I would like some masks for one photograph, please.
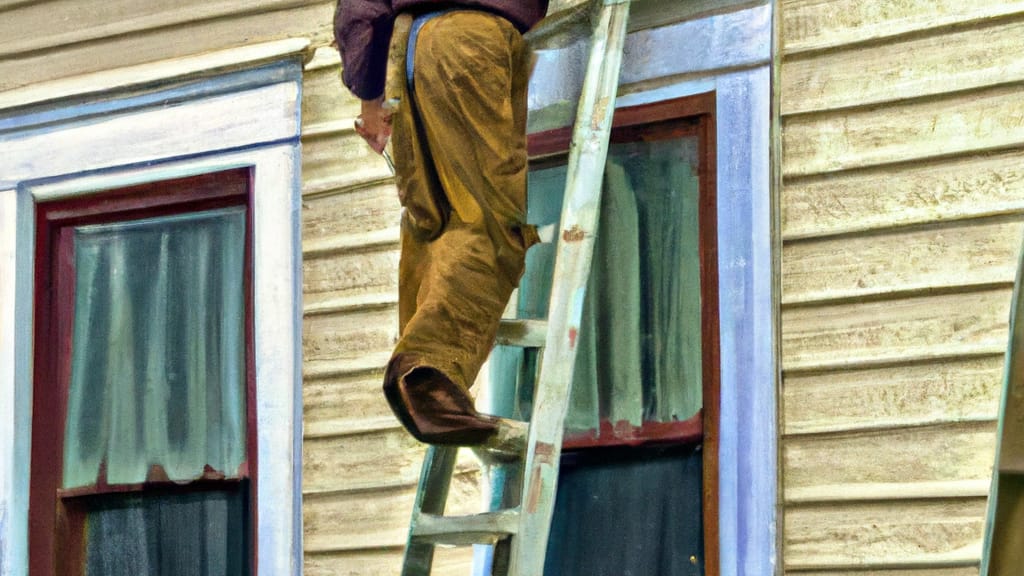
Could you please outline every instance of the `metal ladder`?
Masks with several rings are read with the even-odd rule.
[[[594,0],[592,8],[591,49],[572,139],[553,282],[547,320],[503,320],[497,339],[500,344],[541,349],[542,354],[530,423],[504,419],[497,436],[485,446],[474,448],[485,462],[522,462],[522,477],[515,480],[517,505],[480,514],[461,516],[443,515],[459,447],[429,447],[425,458],[413,510],[401,576],[430,576],[435,545],[494,544],[493,576],[542,576],[554,507],[563,431],[575,361],[577,337],[592,257],[601,199],[601,189],[631,0]]]

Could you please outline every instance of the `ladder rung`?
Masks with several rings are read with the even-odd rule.
[[[502,319],[497,334],[497,344],[533,348],[539,348],[545,346],[548,326],[547,320]]]
[[[501,418],[498,433],[482,445],[471,447],[480,459],[486,463],[507,462],[521,459],[525,455],[529,431],[529,423],[505,418]]]
[[[420,514],[415,517],[411,534],[413,542],[458,546],[476,544],[491,544],[515,534],[518,528],[519,514],[518,509],[511,509],[472,515],[454,516],[442,516],[430,514]]]

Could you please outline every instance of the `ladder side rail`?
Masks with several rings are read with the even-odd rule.
[[[542,576],[557,484],[562,439],[576,355],[576,345],[593,253],[606,162],[631,0],[597,0],[591,50],[572,139],[560,229],[562,235],[557,252],[548,320],[547,343],[535,394],[524,476],[519,533],[513,543],[510,575],[518,576]]]
[[[431,446],[426,450],[411,518],[409,534],[403,561],[402,576],[430,576],[433,560],[434,544],[418,541],[413,537],[421,514],[442,515],[445,508],[458,451],[457,447]]]

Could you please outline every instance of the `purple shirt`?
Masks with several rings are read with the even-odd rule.
[[[525,32],[543,18],[547,10],[548,0],[338,0],[335,16],[335,37],[343,59],[343,82],[358,98],[370,100],[380,96],[384,89],[388,52],[395,16],[402,11],[414,12],[453,7],[479,8],[502,16],[514,24],[521,32]]]

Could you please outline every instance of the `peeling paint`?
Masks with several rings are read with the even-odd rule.
[[[541,471],[539,467],[535,467],[532,472],[529,489],[530,496],[527,505],[527,511],[530,515],[536,513],[540,499],[542,476]]]
[[[543,470],[546,466],[550,471],[553,463],[555,450],[553,444],[542,442],[537,442],[535,446],[534,461],[532,468],[528,492],[529,498],[526,504],[527,514],[535,514],[542,498]]]
[[[574,225],[573,227],[567,230],[563,231],[562,237],[564,241],[569,242],[578,242],[583,240],[586,236],[586,234],[579,225]]]
[[[608,113],[609,106],[611,101],[607,96],[600,98],[597,104],[592,119],[592,123],[591,127],[593,131],[598,131],[604,123],[606,117]]]
[[[543,442],[537,442],[535,448],[535,459],[540,462],[545,463],[551,463],[554,452],[554,447],[552,444]]]

